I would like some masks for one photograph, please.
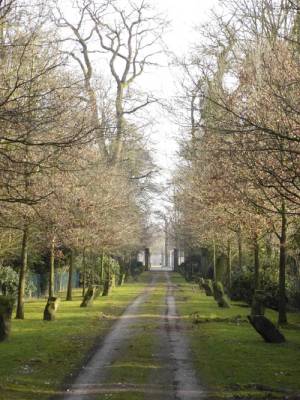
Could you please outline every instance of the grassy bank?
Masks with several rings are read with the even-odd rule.
[[[250,309],[239,303],[232,303],[232,307],[226,310],[219,308],[213,298],[205,296],[196,285],[187,284],[181,276],[174,274],[171,280],[179,286],[175,292],[178,311],[188,325],[187,332],[190,338],[194,357],[194,361],[200,380],[211,390],[211,398],[238,398],[247,399],[266,398],[270,399],[281,398],[286,398],[300,392],[300,313],[288,314],[289,325],[282,330],[287,340],[285,344],[267,344],[262,339],[247,322],[246,318]],[[277,318],[276,312],[268,310],[266,315],[275,322]]]
[[[122,287],[115,289],[110,297],[102,297],[96,300],[92,308],[80,308],[81,297],[79,291],[75,291],[74,300],[70,302],[62,301],[57,314],[57,321],[47,322],[42,321],[43,310],[45,305],[45,300],[35,300],[27,303],[25,309],[25,320],[12,320],[12,334],[9,340],[0,344],[0,400],[40,400],[47,399],[56,393],[63,383],[71,379],[96,343],[100,342],[117,317],[123,312],[126,307],[143,289],[150,279],[149,273],[145,273],[140,277],[138,282],[128,283]]]

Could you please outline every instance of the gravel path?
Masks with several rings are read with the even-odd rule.
[[[109,393],[136,392],[141,394],[141,399],[170,400],[185,400],[204,399],[204,392],[199,385],[192,365],[190,352],[183,325],[177,314],[175,300],[173,294],[176,287],[171,283],[169,273],[154,272],[152,281],[142,294],[136,298],[134,302],[129,305],[123,314],[114,325],[104,340],[102,345],[95,353],[85,367],[84,366],[72,386],[59,398],[65,400],[87,400],[107,398],[105,394]],[[158,318],[158,327],[153,331],[156,341],[155,351],[152,359],[161,367],[150,374],[148,383],[144,385],[126,385],[106,383],[109,375],[110,367],[118,358],[121,349],[126,349],[127,343],[135,333],[137,322],[140,317],[139,310],[149,297],[156,286],[165,284],[166,291],[164,311]],[[160,283],[163,277],[164,283]]]

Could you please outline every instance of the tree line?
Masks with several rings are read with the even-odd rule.
[[[211,265],[211,272],[214,277],[220,276],[233,297],[238,281],[240,285],[250,275],[252,295],[256,289],[267,289],[270,279],[275,289],[275,307],[278,311],[278,324],[287,323],[287,304],[292,287],[298,308],[300,288],[299,282],[300,144],[300,67],[300,5],[299,1],[279,0],[246,1],[226,0],[206,25],[196,28],[200,38],[186,58],[177,62],[182,71],[181,93],[174,105],[182,128],[180,163],[175,174],[173,200],[176,218],[173,218],[174,235],[181,240],[191,261],[197,249],[208,249]]]
[[[46,255],[49,297],[54,296],[54,270],[61,261],[69,270],[68,300],[72,298],[71,294],[74,257],[80,255],[82,260],[84,291],[88,283],[90,260],[108,256],[118,259],[123,267],[144,246],[149,234],[149,209],[151,201],[152,176],[155,169],[144,128],[148,121],[144,117],[144,110],[157,100],[149,94],[144,94],[136,81],[155,60],[164,26],[163,21],[146,0],[138,4],[131,3],[124,9],[120,1],[108,0],[79,0],[75,2],[6,0],[0,2],[0,192],[1,209],[0,214],[1,267],[2,271],[12,265],[18,273],[18,281],[16,318],[24,319],[24,302],[28,270],[41,262],[41,257]]]

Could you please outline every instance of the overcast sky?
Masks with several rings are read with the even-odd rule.
[[[218,0],[152,0],[154,5],[165,13],[170,21],[170,27],[165,35],[164,39],[170,51],[180,57],[187,53],[195,39],[194,27],[208,20],[210,10],[217,5]],[[158,117],[152,134],[152,138],[156,148],[155,155],[156,162],[163,168],[162,172],[163,180],[167,179],[170,171],[174,166],[176,157],[175,156],[177,148],[176,141],[176,137],[178,137],[178,127],[172,124],[171,120],[163,111]],[[149,90],[156,90],[158,97],[170,98],[176,95],[176,82],[177,78],[175,69],[162,67],[154,70],[144,76],[142,80],[142,85],[149,86]]]

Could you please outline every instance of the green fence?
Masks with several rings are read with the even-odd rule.
[[[28,278],[29,285],[29,289],[27,295],[30,297],[47,297],[48,293],[48,276],[34,273],[30,272]],[[69,275],[67,271],[56,271],[55,274],[54,286],[55,294],[62,291],[66,291],[68,283],[68,277]],[[80,285],[80,273],[76,270],[72,275],[72,286],[77,289]]]

